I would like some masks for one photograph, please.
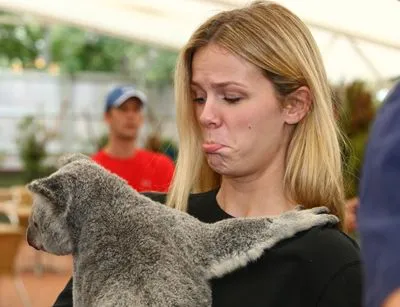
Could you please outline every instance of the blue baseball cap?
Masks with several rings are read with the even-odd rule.
[[[145,94],[132,86],[118,86],[111,90],[108,94],[106,98],[106,102],[105,109],[106,113],[111,108],[115,107],[119,107],[121,105],[127,100],[130,98],[136,98],[140,100],[143,105],[147,103],[147,98]]]

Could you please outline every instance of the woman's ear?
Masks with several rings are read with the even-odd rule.
[[[285,122],[288,124],[296,124],[302,120],[308,113],[311,109],[312,105],[312,98],[311,93],[309,88],[305,86],[301,86],[293,92],[285,97],[284,106],[283,110]]]

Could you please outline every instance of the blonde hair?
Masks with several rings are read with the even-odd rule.
[[[192,59],[196,50],[210,43],[214,43],[243,58],[260,68],[264,74],[273,84],[279,97],[284,97],[302,86],[308,86],[312,95],[312,107],[308,115],[296,125],[287,152],[284,182],[287,195],[296,202],[307,208],[324,205],[342,220],[344,203],[340,135],[334,116],[331,93],[326,74],[318,48],[309,30],[301,20],[286,8],[271,2],[256,2],[246,7],[219,13],[209,19],[195,31],[181,52],[178,60],[175,75],[175,90],[177,117],[177,124],[179,136],[179,153],[175,174],[168,197],[167,205],[186,211],[189,194],[193,192],[203,192],[218,187],[220,183],[220,176],[211,170],[201,150],[201,140],[200,131],[194,115],[190,89]]]

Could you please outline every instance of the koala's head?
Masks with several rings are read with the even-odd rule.
[[[34,199],[32,206],[32,212],[29,218],[29,225],[27,231],[27,242],[34,248],[58,255],[63,255],[70,254],[73,249],[70,230],[67,224],[67,215],[78,189],[80,185],[79,174],[76,170],[82,169],[82,164],[93,163],[87,156],[76,154],[74,155],[64,156],[61,160],[61,164],[59,170],[47,177],[32,181],[27,187],[33,193]]]
[[[66,219],[66,215],[57,208],[55,204],[40,194],[34,193],[34,199],[32,207],[32,212],[29,218],[29,224],[27,230],[27,238],[28,244],[38,250],[42,250],[57,255],[64,255],[71,254],[73,249],[72,242]]]

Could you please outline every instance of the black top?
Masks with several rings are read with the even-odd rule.
[[[362,289],[361,284],[361,266],[358,246],[353,240],[337,229],[332,227],[315,227],[307,231],[302,232],[290,239],[282,241],[267,251],[256,261],[221,278],[212,280],[212,295],[214,307],[239,307],[247,306],[256,307],[260,306],[277,307],[282,306],[293,307],[298,306],[339,307],[357,307],[361,306]],[[221,209],[216,200],[216,190],[210,192],[192,195],[189,199],[188,213],[204,222],[211,223],[224,219],[233,218]],[[54,306],[59,307],[72,306],[72,280],[70,280],[66,287],[59,296]],[[150,198],[165,203],[165,194],[150,194]]]

